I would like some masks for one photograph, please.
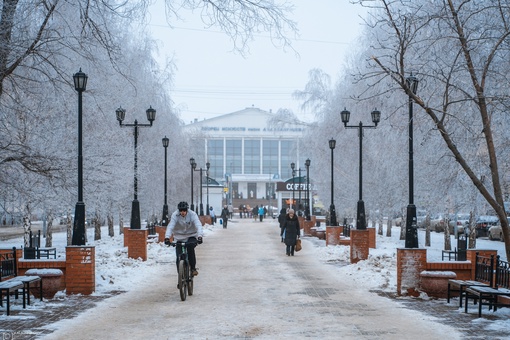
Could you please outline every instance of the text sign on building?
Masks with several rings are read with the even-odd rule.
[[[277,191],[297,191],[301,190],[302,191],[306,191],[307,189],[312,190],[312,184],[307,185],[306,183],[294,183],[290,182],[290,183],[281,182],[277,182]]]

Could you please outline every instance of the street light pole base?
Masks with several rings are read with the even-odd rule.
[[[357,220],[356,229],[359,230],[365,230],[367,229],[366,218],[364,201],[363,200],[359,200],[357,204]]]
[[[338,225],[336,215],[335,205],[333,204],[331,204],[330,207],[330,221],[329,225],[332,226],[336,226]]]
[[[166,204],[165,203],[163,207],[162,222],[162,226],[167,226],[169,222],[168,209],[168,205]]]
[[[135,199],[135,200],[132,201],[132,207],[130,224],[130,228],[133,229],[141,229],[140,212],[140,210],[139,201]]]
[[[418,248],[417,222],[416,211],[416,207],[414,204],[410,204],[407,206],[406,221],[405,244],[405,248]]]
[[[74,223],[73,227],[72,244],[78,246],[85,245],[85,206],[84,202],[77,202],[75,208]]]

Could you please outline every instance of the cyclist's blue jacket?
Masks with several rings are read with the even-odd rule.
[[[203,235],[202,223],[201,223],[197,214],[189,208],[185,217],[181,216],[178,210],[172,213],[170,221],[166,229],[165,238],[170,238],[171,235],[173,235],[175,241],[181,241],[186,242],[189,237],[202,237]]]

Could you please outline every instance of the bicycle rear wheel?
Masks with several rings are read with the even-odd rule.
[[[186,300],[187,292],[187,277],[188,267],[185,262],[184,260],[180,260],[179,265],[179,269],[178,273],[179,279],[179,288],[181,300],[184,301]]]

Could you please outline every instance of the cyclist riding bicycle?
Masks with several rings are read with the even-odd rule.
[[[192,243],[187,245],[188,258],[192,271],[193,276],[197,275],[195,249],[196,243],[201,244],[203,235],[202,225],[197,214],[194,211],[190,210],[187,202],[181,202],[178,205],[178,209],[171,216],[170,221],[167,227],[164,241],[166,245],[170,245],[170,238],[173,234],[174,241],[188,242]],[[178,269],[180,255],[182,251],[181,247],[176,247],[176,259],[177,271]]]

